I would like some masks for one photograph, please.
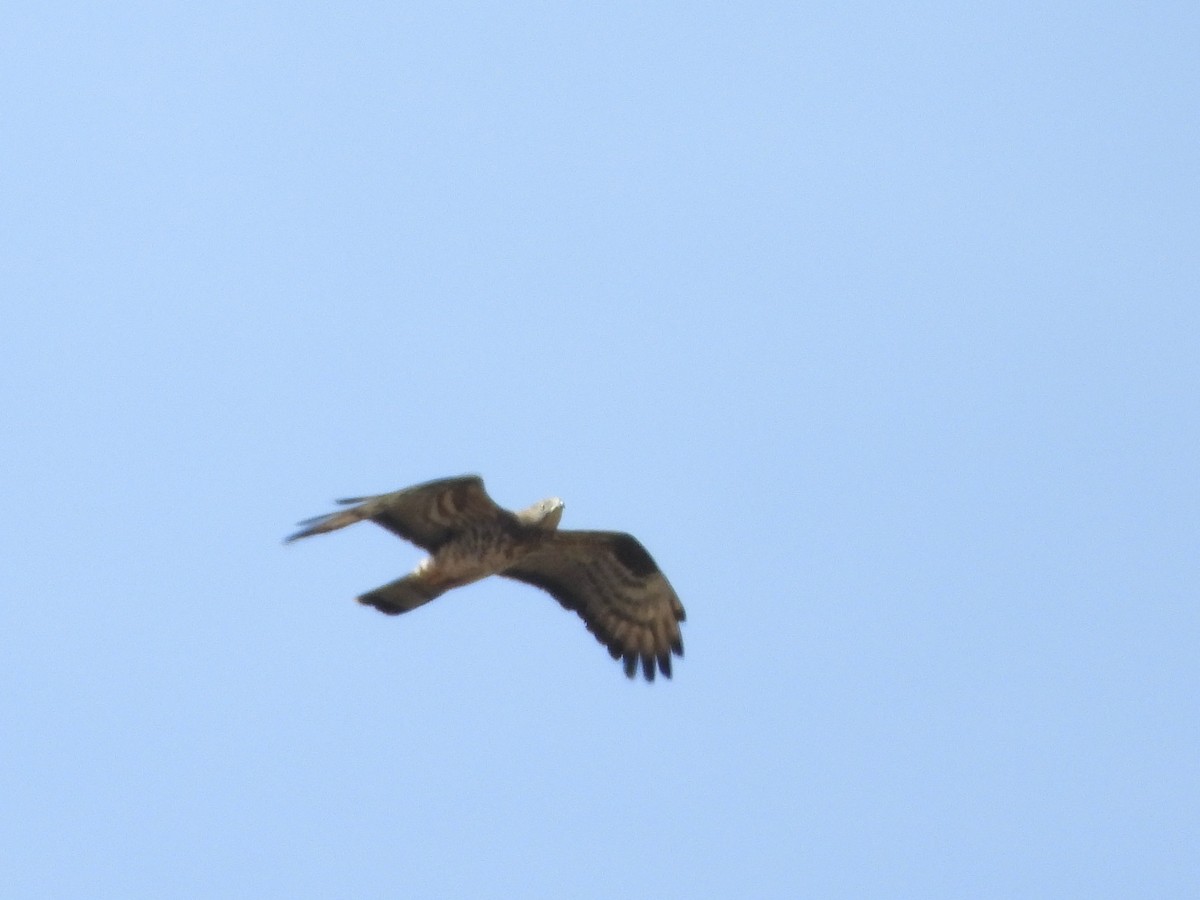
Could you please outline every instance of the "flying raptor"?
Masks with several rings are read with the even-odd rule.
[[[626,676],[635,677],[639,664],[645,678],[652,682],[657,672],[672,677],[671,655],[684,656],[679,624],[685,620],[685,611],[673,588],[641,543],[631,535],[621,532],[558,530],[565,504],[558,498],[548,498],[516,513],[501,508],[489,497],[479,476],[465,476],[436,480],[387,494],[336,501],[349,508],[303,521],[301,530],[286,538],[286,542],[339,529],[362,520],[370,520],[430,553],[410,574],[356,598],[360,602],[392,616],[407,612],[453,589],[496,574],[533,585],[550,593],[563,607],[577,613],[614,659],[623,661]]]

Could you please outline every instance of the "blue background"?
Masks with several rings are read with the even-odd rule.
[[[0,799],[0,887],[6,897],[1180,897],[1200,894],[1200,466],[1200,127],[1200,8],[1191,3],[481,4],[352,3],[14,3],[0,28],[0,468]],[[329,510],[331,499],[479,471],[497,501],[514,508],[555,493],[567,501],[563,527],[628,529],[645,541],[687,604],[686,653],[673,682],[629,683],[577,621],[539,591],[493,578],[396,620],[356,606],[351,598],[408,570],[421,554],[369,525],[283,548],[294,521]]]

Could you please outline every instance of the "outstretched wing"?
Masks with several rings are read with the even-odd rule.
[[[510,513],[496,505],[486,492],[481,478],[477,476],[463,476],[432,481],[388,494],[336,501],[352,508],[316,517],[299,523],[303,528],[287,538],[287,542],[338,529],[362,520],[370,520],[431,553],[468,527],[512,517]]]
[[[683,648],[679,624],[686,616],[678,596],[643,545],[628,533],[560,530],[548,537],[540,547],[500,574],[545,589],[566,608],[577,612],[597,639],[606,646],[613,659],[623,659],[625,674],[634,678],[640,661],[645,679],[653,680],[657,670],[669,678],[672,674],[671,655],[683,656]]]

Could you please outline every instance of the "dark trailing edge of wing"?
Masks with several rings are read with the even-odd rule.
[[[626,651],[620,641],[598,623],[594,623],[583,617],[583,603],[565,586],[542,574],[518,570],[503,571],[504,576],[528,584],[546,591],[564,608],[580,615],[588,629],[607,650],[612,659],[622,662],[624,671],[628,678],[635,679],[640,661],[644,679],[652,682],[659,670],[669,680],[672,676],[671,653],[641,655],[633,651]],[[683,658],[684,653],[681,637],[675,637],[671,642],[671,652]],[[644,554],[649,555],[634,538],[630,538]]]

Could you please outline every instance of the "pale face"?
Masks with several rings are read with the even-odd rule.
[[[545,530],[555,530],[559,525],[565,505],[561,499],[554,497],[537,502],[532,509],[533,515],[529,518],[532,523]]]

